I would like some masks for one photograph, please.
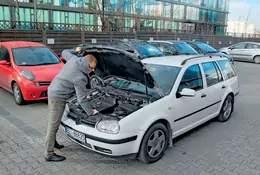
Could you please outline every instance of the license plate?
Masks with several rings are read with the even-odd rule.
[[[67,134],[68,135],[73,138],[79,140],[81,142],[85,143],[86,140],[85,135],[72,129],[65,127],[65,131]]]

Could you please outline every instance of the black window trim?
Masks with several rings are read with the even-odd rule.
[[[219,65],[215,62],[217,61],[206,61],[208,62],[204,62],[200,63],[203,70],[204,75],[206,82],[207,88],[218,84],[223,82],[224,80],[225,82],[224,78],[223,73],[218,66]],[[220,81],[217,83],[209,86],[207,82],[207,79],[205,71],[203,68],[203,64],[207,64],[208,63],[213,63],[213,65],[215,69],[218,76],[219,76],[218,70],[220,73],[221,77],[221,81]]]
[[[7,47],[3,45],[0,47],[1,50],[1,48],[5,48],[7,50],[9,58],[9,60],[1,59],[0,58],[0,62],[2,60],[3,61],[4,60],[10,63],[11,65],[11,60],[10,53]]]
[[[178,94],[178,91],[183,77],[188,69],[193,66],[197,65],[199,68],[199,69],[201,76],[202,84],[202,88],[198,90],[194,90],[197,92],[198,92],[205,89],[203,77],[200,63],[196,63],[192,65],[191,65],[186,69],[185,70],[177,87],[177,89],[175,93],[176,94]]]

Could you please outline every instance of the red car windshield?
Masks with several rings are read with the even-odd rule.
[[[21,66],[36,66],[43,65],[56,64],[60,63],[60,61],[49,48],[41,47],[31,47],[27,48],[16,48],[12,49],[13,53],[14,61],[16,65]]]

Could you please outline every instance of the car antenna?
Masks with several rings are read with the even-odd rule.
[[[146,75],[146,71],[144,71],[144,78],[145,82],[146,92],[147,100],[150,101],[149,98],[148,91],[147,82]]]

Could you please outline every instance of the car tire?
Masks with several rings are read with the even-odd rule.
[[[228,95],[225,100],[222,106],[220,113],[217,118],[218,121],[221,122],[225,122],[229,120],[233,111],[234,105],[234,100],[232,96],[230,95]]]
[[[257,64],[260,64],[260,56],[255,56],[254,58],[254,62]]]
[[[18,84],[16,83],[14,83],[12,87],[13,91],[14,101],[15,99],[16,104],[21,105],[25,104],[25,100],[24,100],[22,92]]]
[[[153,163],[161,159],[162,155],[163,156],[168,144],[169,136],[168,130],[167,129],[165,125],[161,123],[157,123],[153,125],[152,125],[145,134],[141,143],[140,149],[139,151],[138,160],[144,163],[148,164]],[[154,149],[154,151],[151,150]],[[150,154],[149,152],[150,150]]]

